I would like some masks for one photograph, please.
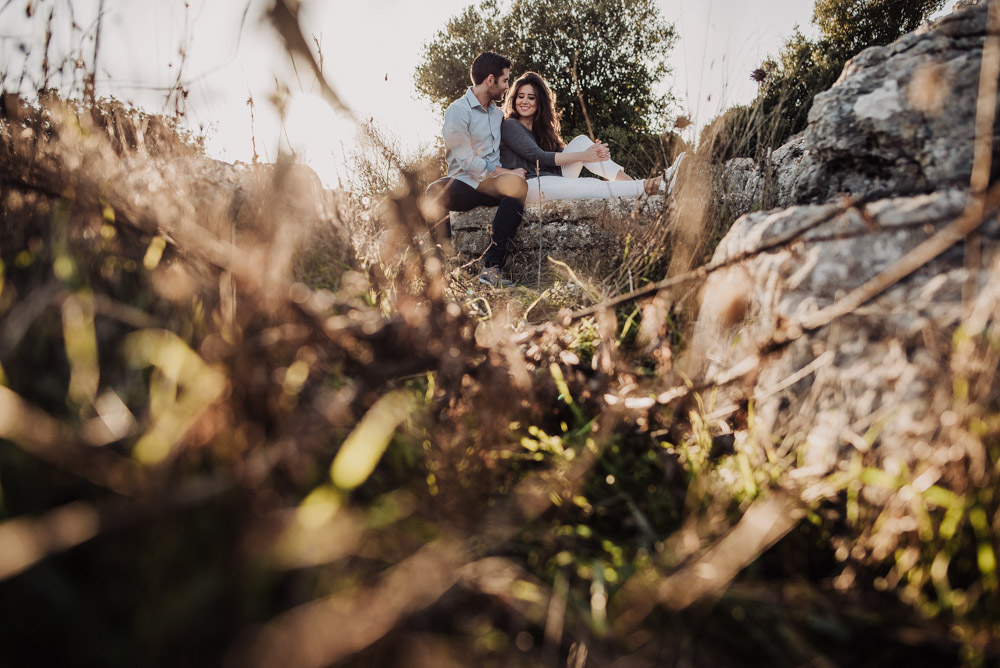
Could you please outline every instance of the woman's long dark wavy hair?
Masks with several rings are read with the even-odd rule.
[[[526,85],[533,85],[536,97],[536,112],[532,127],[532,132],[540,148],[546,151],[560,151],[566,146],[561,137],[561,123],[555,108],[555,96],[543,78],[535,72],[525,72],[511,85],[503,105],[504,117],[518,119],[522,118],[515,108],[515,101],[519,89]]]

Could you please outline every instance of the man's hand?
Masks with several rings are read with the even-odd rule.
[[[514,174],[521,177],[522,179],[526,179],[526,170],[523,168],[514,169],[512,170],[503,168],[498,166],[495,169],[492,176],[496,176],[507,173]]]

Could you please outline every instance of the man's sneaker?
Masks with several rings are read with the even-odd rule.
[[[499,267],[494,266],[483,269],[479,275],[478,279],[480,283],[497,288],[501,288],[512,287],[515,283],[501,276]]]

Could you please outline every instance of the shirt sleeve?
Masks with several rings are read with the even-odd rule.
[[[539,164],[544,167],[553,168],[557,166],[555,162],[555,152],[542,150],[538,145],[532,133],[518,121],[513,119],[506,119],[502,126],[502,140],[512,151],[532,165]]]
[[[493,170],[484,158],[477,156],[472,146],[468,115],[459,108],[452,106],[446,112],[442,132],[446,148],[451,152],[460,168],[466,173],[480,181],[486,179]]]

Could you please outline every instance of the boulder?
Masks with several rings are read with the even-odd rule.
[[[958,452],[942,445],[940,414],[953,404],[951,358],[956,330],[970,312],[963,295],[973,297],[1000,280],[1000,227],[994,214],[979,230],[982,258],[969,264],[960,243],[835,322],[786,342],[773,336],[787,324],[829,306],[897,261],[964,212],[973,158],[974,118],[986,18],[986,5],[972,6],[884,47],[869,48],[849,62],[835,87],[815,98],[807,129],[770,155],[764,166],[745,160],[729,161],[722,175],[724,204],[737,211],[776,205],[780,209],[741,216],[718,246],[712,261],[725,266],[707,279],[687,361],[689,373],[707,386],[734,375],[706,403],[720,417],[752,404],[755,418],[747,431],[790,452],[801,445],[799,463],[821,474],[843,464],[853,452],[872,450],[889,469],[926,460],[943,465]],[[867,204],[837,198],[840,193],[866,197]],[[999,160],[994,139],[994,167]]]
[[[592,276],[608,275],[617,267],[626,247],[625,238],[630,234],[634,236],[662,217],[666,200],[661,194],[647,197],[579,200],[554,200],[526,208],[523,221],[510,247],[506,268],[517,281],[533,284],[529,279],[537,276],[539,264],[547,271],[549,263],[546,258],[550,256]],[[467,212],[450,213],[453,247],[462,260],[473,261],[479,259],[488,247],[492,222],[496,207],[481,207]]]
[[[763,355],[757,369],[738,382],[726,386],[718,396],[713,411],[753,400],[757,422],[752,427],[759,433],[803,438],[804,465],[828,470],[858,447],[883,447],[881,455],[905,463],[930,456],[929,446],[939,425],[934,396],[939,388],[950,393],[947,356],[955,329],[963,317],[962,291],[969,274],[963,266],[964,251],[959,245],[946,252],[853,313],[820,330],[806,334],[776,352]],[[878,274],[963,212],[966,193],[954,188],[932,194],[884,199],[858,209],[837,204],[798,206],[770,213],[758,212],[741,218],[717,249],[712,262],[736,262],[710,276],[706,282],[689,360],[695,375],[710,383],[761,352],[781,324],[821,309]],[[990,280],[992,263],[1000,250],[1000,228],[994,220],[983,229],[984,260],[972,283],[980,288]],[[772,250],[757,252],[777,238],[797,240]]]
[[[825,201],[840,191],[825,192],[830,181],[829,169],[809,146],[804,133],[799,133],[779,148],[769,152],[763,161],[759,164],[750,158],[737,158],[726,162],[714,189],[719,195],[721,206],[734,218],[748,212],[805,203]],[[811,197],[809,193],[818,190],[824,190],[824,196]]]
[[[815,96],[807,128],[757,164],[746,158],[728,161],[719,186],[732,212],[737,215],[758,209],[826,202],[844,193],[855,197],[921,193],[968,182],[971,171],[980,64],[986,28],[986,6],[985,2],[945,16],[926,30],[913,32],[886,46],[867,48],[847,63],[840,78],[831,89]],[[994,173],[1000,163],[1000,143],[993,141]],[[1000,115],[996,116],[994,135],[1000,134]]]

